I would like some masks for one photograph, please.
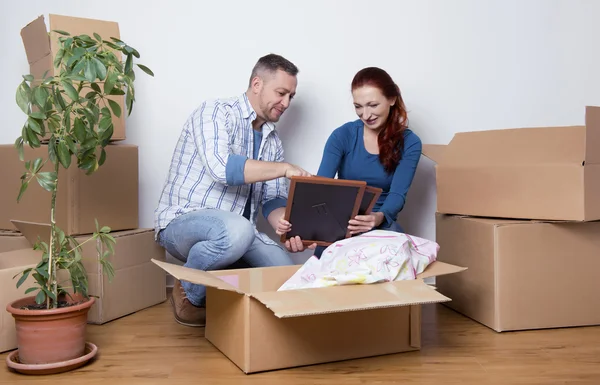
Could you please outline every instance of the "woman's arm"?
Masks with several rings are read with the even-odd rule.
[[[321,162],[316,176],[334,178],[338,171],[345,153],[346,149],[345,149],[348,139],[342,130],[343,126],[332,132],[325,145]]]

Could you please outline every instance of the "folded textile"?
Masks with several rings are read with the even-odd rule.
[[[439,249],[439,245],[435,242],[402,233],[384,230],[374,230],[357,236],[335,242],[324,250],[320,259],[315,256],[310,257],[304,265],[278,289],[278,291],[296,289],[324,287],[353,284],[368,284],[380,282],[415,279],[417,275],[424,271],[427,266],[436,260]]]

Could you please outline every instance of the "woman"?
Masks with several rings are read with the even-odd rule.
[[[387,72],[377,67],[367,67],[355,74],[351,87],[355,110],[359,119],[349,122],[334,130],[325,145],[323,156],[317,175],[332,178],[337,174],[339,179],[361,180],[366,181],[368,186],[380,187],[383,191],[370,215],[359,215],[349,221],[348,228],[353,235],[376,229],[404,232],[402,228],[396,221],[398,213],[402,210],[421,155],[422,144],[420,138],[409,129],[406,109],[399,88]],[[290,231],[291,223],[281,220],[277,233],[279,234]],[[297,245],[293,243],[285,245],[291,250]],[[318,247],[314,254],[319,255],[323,248]]]

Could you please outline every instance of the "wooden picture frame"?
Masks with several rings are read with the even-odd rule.
[[[280,237],[282,244],[291,237],[300,236],[303,244],[307,246],[315,243],[320,246],[327,246],[339,240],[351,237],[348,228],[348,221],[358,214],[366,187],[365,181],[344,180],[312,176],[312,177],[291,177],[287,206],[284,218],[291,223],[291,230]]]
[[[364,192],[359,209],[358,215],[367,215],[371,213],[373,208],[377,202],[383,190],[380,188],[370,186],[366,186],[365,192]]]

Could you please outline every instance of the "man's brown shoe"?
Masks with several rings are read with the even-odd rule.
[[[173,307],[174,315],[177,322],[186,326],[197,327],[201,327],[205,326],[206,312],[204,307],[198,307],[192,304],[187,297],[184,289],[179,280],[175,279],[175,282],[170,300]]]

